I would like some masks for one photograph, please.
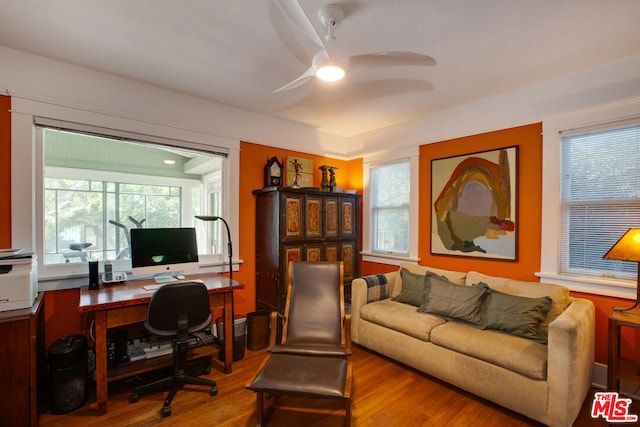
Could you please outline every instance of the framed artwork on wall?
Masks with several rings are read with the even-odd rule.
[[[517,231],[518,145],[499,149],[439,159],[431,160],[431,254],[497,259],[512,261],[517,261]]]

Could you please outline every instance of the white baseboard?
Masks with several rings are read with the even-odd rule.
[[[597,389],[606,390],[607,388],[607,365],[595,362],[593,372],[593,379],[592,386]],[[624,395],[627,397],[640,401],[640,384],[621,380],[620,385],[620,394]]]

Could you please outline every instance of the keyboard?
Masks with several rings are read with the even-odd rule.
[[[187,280],[176,280],[171,282],[155,284],[145,285],[144,284],[143,289],[146,291],[154,291],[161,287],[171,283],[205,283],[200,279],[189,279]]]

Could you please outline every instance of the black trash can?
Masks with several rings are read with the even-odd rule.
[[[49,375],[51,410],[52,414],[63,414],[79,408],[86,402],[87,394],[88,358],[87,341],[85,335],[72,335],[62,337],[55,341],[48,349]]]
[[[270,312],[265,310],[248,313],[247,316],[247,349],[253,351],[265,348],[269,345],[270,331]]]
[[[245,354],[246,340],[246,332],[247,318],[243,315],[235,315],[234,320],[233,331],[234,335],[233,340],[233,361],[237,361],[243,358]],[[218,340],[224,345],[224,322],[222,317],[216,318],[216,331]],[[219,352],[219,359],[224,362],[224,351]]]

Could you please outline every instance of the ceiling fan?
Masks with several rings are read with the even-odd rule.
[[[304,11],[298,0],[284,0],[286,4],[281,3],[286,13],[300,29],[304,31],[305,35],[318,45],[322,49],[314,55],[311,66],[301,75],[293,81],[274,91],[274,93],[293,89],[302,85],[315,76],[322,80],[331,82],[340,80],[345,76],[350,67],[356,68],[363,67],[416,66],[432,66],[436,64],[435,59],[427,55],[411,52],[389,51],[347,56],[335,46],[336,39],[332,32],[344,17],[344,11],[338,4],[329,4],[322,7],[318,12],[318,18],[327,31],[323,38],[316,30],[311,21]]]

